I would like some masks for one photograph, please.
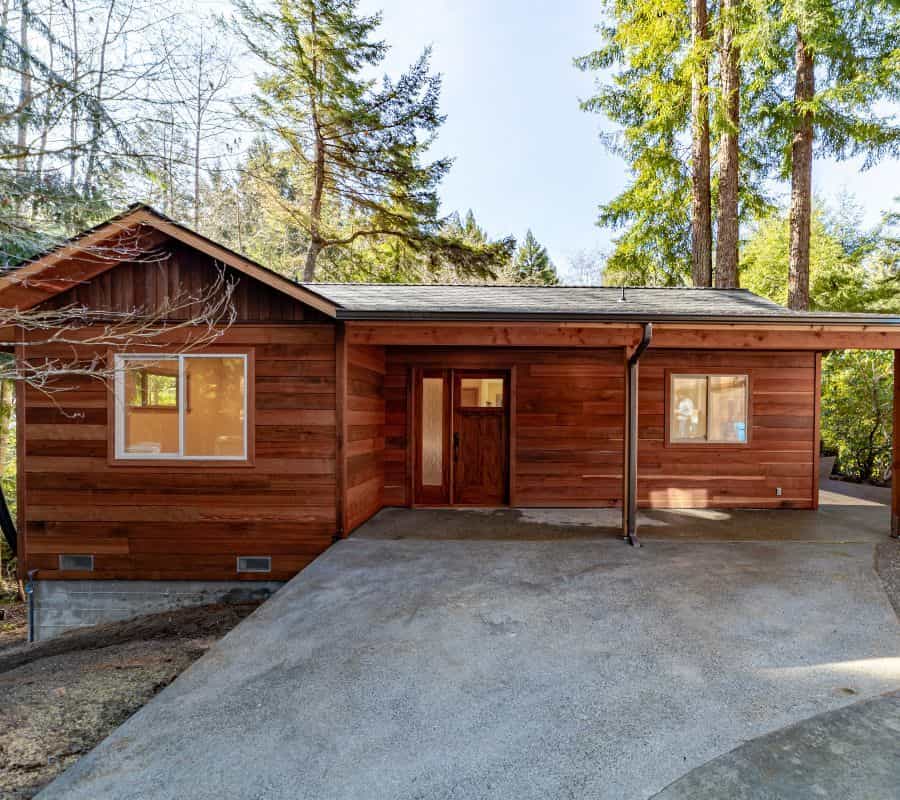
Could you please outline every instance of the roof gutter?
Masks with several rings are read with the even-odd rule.
[[[626,435],[626,494],[624,528],[625,539],[633,546],[639,547],[640,543],[637,536],[636,520],[637,508],[637,461],[638,439],[638,396],[639,392],[638,371],[638,363],[642,355],[650,345],[652,338],[652,322],[645,322],[643,328],[642,339],[628,358],[627,381],[627,395],[628,401]]]

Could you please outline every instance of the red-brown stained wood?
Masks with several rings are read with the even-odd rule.
[[[385,353],[383,348],[370,346],[348,345],[346,349],[346,407],[344,411],[344,440],[345,480],[344,501],[345,533],[349,533],[383,507],[385,479]]]
[[[23,571],[37,568],[41,579],[78,577],[128,579],[259,579],[260,574],[236,573],[237,555],[272,555],[272,579],[288,579],[330,545],[338,524],[335,501],[337,429],[335,363],[335,325],[321,314],[248,277],[235,275],[238,319],[216,342],[215,347],[251,353],[254,407],[249,415],[254,456],[250,464],[182,462],[173,465],[116,463],[107,452],[114,422],[106,384],[93,378],[66,379],[67,390],[49,395],[31,388],[20,389],[19,451],[20,455],[19,510],[24,543]],[[124,263],[57,296],[55,307],[79,302],[97,310],[129,310],[136,307],[155,308],[167,295],[180,290],[198,294],[216,275],[211,258],[169,242],[165,258],[155,263]],[[58,555],[65,553],[94,553],[95,571],[87,574],[58,572]],[[92,346],[27,347],[28,357],[92,358]],[[164,334],[157,339],[176,349],[181,335]],[[85,338],[97,332],[87,328],[77,334]]]
[[[157,310],[165,297],[188,299],[202,296],[204,292],[219,276],[220,267],[209,257],[177,242],[166,240],[158,250],[137,260],[124,262],[94,279],[76,283],[44,304],[45,308],[60,308],[73,304],[85,306],[96,311],[129,311],[137,309]],[[323,314],[231,268],[225,268],[225,277],[235,283],[233,302],[238,322],[326,322],[328,318]],[[172,318],[185,318],[188,312],[199,313],[198,304],[192,304]]]
[[[816,467],[813,455],[816,422],[815,399],[816,353],[721,351],[656,351],[651,347],[640,360],[638,499],[641,507],[680,507],[813,508],[815,504],[814,471]],[[749,436],[747,444],[678,445],[666,443],[666,385],[669,372],[696,373],[731,372],[750,376]],[[777,496],[776,487],[782,487],[782,497]]]
[[[815,353],[793,352],[651,351],[642,357],[639,405],[639,503],[647,507],[813,507],[813,468]],[[386,386],[385,505],[410,504],[409,367],[436,368],[516,369],[515,448],[512,460],[517,506],[608,506],[622,503],[625,386],[621,350],[388,348]],[[734,371],[751,376],[750,444],[743,446],[666,446],[666,370],[694,372]],[[782,497],[776,497],[776,487],[782,487]]]
[[[620,506],[623,495],[625,377],[622,346],[634,338],[628,326],[616,328],[616,347],[588,347],[606,335],[597,327],[557,326],[553,347],[526,346],[541,341],[542,327],[464,326],[440,348],[370,344],[382,338],[416,341],[416,332],[447,333],[442,327],[349,328],[345,343],[325,315],[241,274],[235,299],[239,320],[216,341],[216,347],[253,353],[253,457],[249,464],[183,462],[172,466],[115,463],[107,453],[114,421],[105,384],[81,378],[53,397],[31,388],[19,390],[19,505],[24,569],[41,569],[40,577],[255,579],[235,572],[236,555],[272,555],[274,578],[288,578],[329,546],[336,531],[346,535],[384,506],[412,503],[412,377],[414,370],[495,370],[510,376],[508,483],[512,502],[521,507]],[[725,341],[759,346],[768,341],[803,341],[802,347],[823,341],[818,333],[714,332],[698,326],[696,330],[660,330],[661,348],[646,351],[640,366],[638,500],[642,506],[751,507],[815,507],[816,353],[795,351],[722,350]],[[666,375],[671,371],[747,373],[751,383],[750,432],[747,446],[687,447],[666,443]],[[81,303],[98,310],[153,308],[179,290],[199,293],[217,274],[210,258],[171,242],[155,264],[126,262],[66,291],[53,304]],[[28,358],[90,359],[95,354],[88,345],[28,348]],[[91,574],[58,573],[60,553],[94,553],[96,570]],[[183,333],[165,333],[158,340],[176,348]],[[702,343],[702,349],[676,349],[678,344]],[[880,331],[866,333],[870,338],[897,335]],[[92,335],[88,328],[72,337]]]
[[[333,326],[301,325],[265,329],[237,324],[227,332],[233,346],[243,340],[270,342],[262,347],[278,347],[280,373],[288,380],[284,385],[256,372],[255,460],[252,466],[181,463],[170,467],[110,463],[106,449],[114,415],[94,403],[108,391],[99,381],[76,382],[74,391],[46,397],[32,390],[24,392],[26,414],[23,428],[24,480],[19,501],[24,510],[29,569],[40,568],[41,579],[73,576],[56,571],[59,553],[95,553],[95,578],[192,578],[227,579],[260,577],[235,573],[236,555],[272,555],[272,579],[287,579],[330,545],[337,524],[335,508],[335,428],[334,346],[319,350],[318,343],[333,337]],[[305,407],[310,396],[321,398],[322,409],[311,412]],[[306,371],[329,374],[312,376],[313,385],[304,385]],[[278,407],[277,412],[259,413],[260,408]]]
[[[386,414],[385,437],[385,505],[407,505],[411,503],[409,472],[411,455],[408,384],[412,367],[501,370],[516,372],[515,407],[510,419],[516,430],[510,432],[510,442],[516,450],[510,453],[510,485],[515,487],[515,504],[522,507],[609,506],[621,503],[621,487],[624,385],[620,350],[497,348],[388,348],[385,384]]]
[[[892,440],[892,474],[900,477],[900,435],[896,435],[900,428],[900,354],[896,349],[893,354],[893,428],[894,434]],[[893,479],[892,484],[891,507],[891,536],[900,538],[900,479]]]

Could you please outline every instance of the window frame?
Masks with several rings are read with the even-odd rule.
[[[255,454],[254,437],[255,423],[254,419],[255,399],[254,390],[255,376],[254,353],[252,348],[205,349],[197,352],[174,352],[166,350],[157,352],[110,352],[109,357],[114,366],[113,377],[108,390],[108,408],[112,409],[113,418],[108,439],[108,460],[110,464],[123,466],[158,465],[195,467],[199,465],[214,467],[230,467],[253,466]],[[194,358],[241,358],[244,364],[244,399],[243,432],[244,452],[239,456],[183,455],[185,416],[188,398],[186,390],[184,360]],[[178,403],[173,411],[178,414],[179,453],[162,453],[158,455],[143,453],[129,454],[124,451],[125,414],[129,406],[125,393],[125,361],[170,361],[177,364],[177,391]]]
[[[701,371],[670,369],[666,371],[664,416],[665,446],[674,448],[729,449],[737,447],[748,447],[751,443],[752,420],[751,416],[752,402],[752,375],[748,372],[742,372],[730,369],[717,369]],[[710,377],[729,377],[744,378],[746,382],[745,415],[746,436],[744,441],[698,440],[681,440],[672,437],[671,423],[672,411],[671,404],[674,398],[674,379],[679,378],[702,378],[707,380],[706,406],[707,436],[709,429],[709,381]]]

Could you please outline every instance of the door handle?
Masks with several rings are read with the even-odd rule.
[[[454,462],[458,462],[460,441],[460,436],[458,432],[454,432],[453,437],[453,458]]]

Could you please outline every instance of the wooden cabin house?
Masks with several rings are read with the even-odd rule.
[[[622,507],[623,535],[634,540],[636,507],[816,509],[818,500],[820,366],[822,353],[839,348],[900,349],[900,317],[792,312],[744,290],[567,287],[305,284],[294,282],[140,205],[0,278],[0,306],[22,310],[85,308],[100,316],[164,309],[179,292],[197,295],[224,273],[233,284],[233,317],[198,349],[193,331],[168,313],[154,335],[110,346],[95,319],[54,340],[22,327],[16,333],[16,356],[22,363],[103,361],[112,380],[74,374],[60,379],[52,391],[20,383],[17,398],[18,493],[17,545],[21,574],[31,578],[48,608],[39,636],[132,610],[219,596],[239,585],[277,586],[386,506]],[[121,599],[97,616],[74,613],[82,597],[96,610],[100,591]]]

